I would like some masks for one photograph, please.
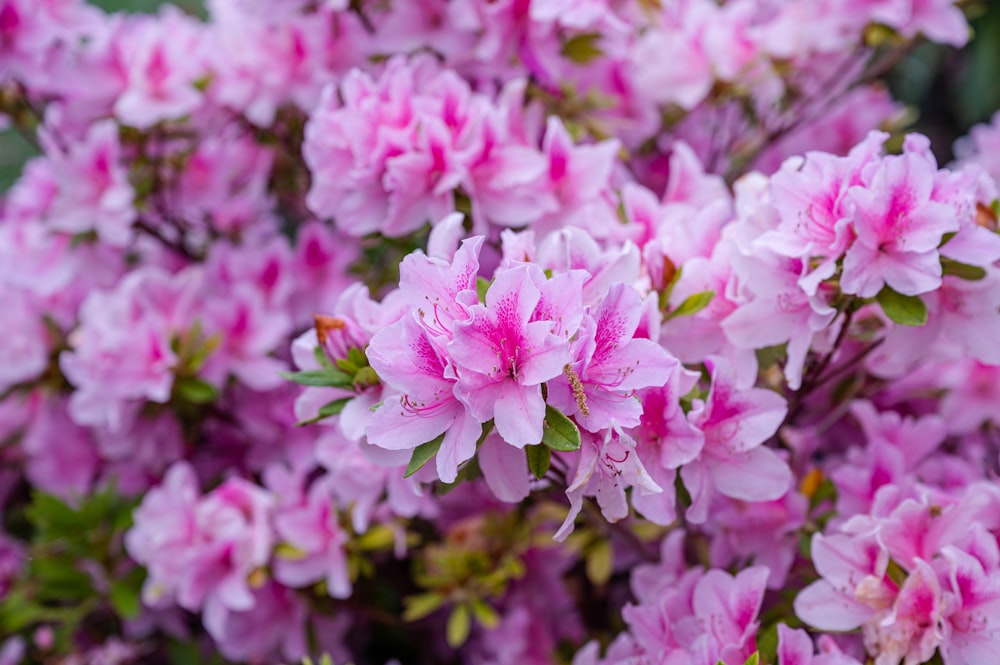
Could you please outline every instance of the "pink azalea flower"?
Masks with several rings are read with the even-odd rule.
[[[365,430],[368,439],[372,444],[391,450],[411,449],[444,435],[436,460],[439,477],[445,482],[454,482],[459,465],[475,455],[477,441],[481,432],[481,424],[455,396],[456,380],[452,378],[448,360],[435,345],[415,315],[410,315],[375,335],[367,350],[369,361],[384,383],[399,391],[399,395],[387,395]]]
[[[153,268],[133,272],[113,293],[92,292],[81,308],[81,325],[71,336],[72,350],[62,352],[59,365],[71,383],[77,387],[70,400],[70,413],[76,422],[86,425],[101,425],[113,430],[124,428],[127,402],[146,399],[160,404],[168,401],[173,383],[173,369],[178,359],[170,345],[169,306],[183,308],[185,279],[173,279]],[[169,294],[175,300],[153,301],[148,294],[158,280],[178,287],[179,294]]]
[[[839,534],[828,536],[817,534],[812,538],[811,555],[814,564],[822,578],[808,586],[795,599],[795,612],[798,617],[821,630],[843,631],[857,628],[877,614],[891,608],[899,589],[886,575],[889,558],[873,536],[855,537]]]
[[[596,497],[605,518],[612,523],[628,516],[629,512],[625,488],[632,487],[642,495],[661,493],[665,490],[654,482],[639,458],[634,441],[615,424],[602,435],[584,433],[574,475],[566,493],[570,500],[570,510],[564,522],[553,538],[561,542],[572,532],[575,520],[582,509],[582,503],[585,496]]]
[[[274,500],[269,493],[245,480],[231,478],[205,496],[200,496],[193,469],[185,463],[177,463],[168,471],[163,485],[149,492],[136,512],[134,526],[126,536],[126,544],[131,556],[147,567],[150,573],[144,589],[144,600],[154,605],[161,599],[173,597],[180,606],[192,611],[203,609],[216,620],[228,611],[245,611],[254,607],[254,597],[248,581],[250,573],[269,562],[274,536],[269,522]]]
[[[530,494],[530,475],[526,467],[524,455],[519,449],[509,445],[495,432],[491,432],[478,449],[477,456],[486,484],[494,495],[503,502],[518,503]]]
[[[835,309],[828,304],[823,293],[809,296],[798,284],[808,270],[808,262],[801,259],[785,258],[761,248],[751,256],[737,256],[734,266],[749,300],[735,309],[721,324],[729,341],[735,346],[756,349],[787,342],[784,372],[790,389],[797,390],[801,385],[803,369],[814,335],[828,327],[836,315]]]
[[[704,446],[699,457],[681,468],[681,476],[693,500],[687,517],[698,524],[706,520],[710,498],[717,492],[732,498],[748,501],[769,501],[782,497],[791,484],[791,473],[786,463],[772,450],[762,444],[776,432],[786,413],[785,399],[768,389],[742,387],[737,383],[729,365],[720,359],[706,361],[712,375],[712,387],[702,408],[691,413],[688,420],[704,433]]]
[[[696,373],[680,369],[671,374],[666,384],[660,387],[641,390],[638,396],[642,404],[642,414],[639,427],[632,431],[640,456],[648,462],[647,468],[654,482],[667,490],[659,494],[633,495],[631,504],[647,519],[661,525],[668,525],[676,519],[675,504],[676,492],[668,490],[675,484],[676,469],[696,459],[704,446],[704,434],[690,423],[680,404],[680,398],[696,385],[699,377]]]
[[[408,255],[400,265],[400,291],[403,298],[413,305],[420,322],[427,331],[440,345],[450,340],[456,322],[468,318],[466,307],[459,300],[459,294],[466,291],[475,292],[479,266],[479,254],[485,238],[478,236],[463,241],[460,248],[454,252],[450,263],[441,258],[424,256],[420,251]]]
[[[571,359],[567,339],[553,333],[554,322],[544,320],[532,321],[531,317],[543,296],[531,272],[534,266],[524,265],[500,272],[487,292],[485,305],[477,304],[469,307],[470,319],[457,323],[448,350],[454,362],[458,380],[454,394],[467,405],[473,417],[481,423],[493,418],[499,434],[506,442],[518,448],[541,441],[545,407],[540,384],[560,375]]]
[[[113,121],[102,121],[91,126],[84,141],[75,143],[65,152],[56,150],[54,145],[46,152],[52,155],[49,162],[53,180],[57,183],[58,191],[47,214],[52,228],[74,234],[94,230],[104,242],[114,246],[124,246],[132,236],[132,224],[137,216],[133,202],[135,195],[122,162],[122,151],[118,138],[118,127]]]
[[[756,564],[768,567],[769,573],[767,585],[769,589],[782,589],[787,582],[787,576],[798,554],[800,530],[806,519],[808,504],[807,498],[796,492],[791,491],[777,501],[749,503],[720,496],[712,507],[712,520],[704,526],[711,539],[709,554],[713,565],[722,568],[750,556]]]
[[[799,281],[808,295],[815,295],[820,282],[832,276],[836,270],[836,261],[852,243],[849,225],[853,202],[846,194],[853,185],[861,184],[861,173],[869,164],[876,163],[887,134],[873,131],[845,157],[840,158],[820,153],[808,153],[804,159],[794,158],[787,161],[771,180],[771,198],[781,220],[778,228],[761,236],[759,243],[783,255],[793,257],[819,256],[825,259]]]
[[[847,193],[855,205],[852,227],[858,237],[844,256],[844,269],[841,285],[844,292],[865,297],[875,296],[885,284],[902,294],[915,295],[935,290],[941,284],[941,269],[937,249],[944,234],[959,230],[959,225],[953,210],[948,206],[932,199],[935,170],[927,160],[913,153],[886,157],[875,169],[865,186],[852,187]]]
[[[778,649],[777,653],[778,665],[860,665],[858,661],[838,651],[826,653],[814,654],[814,645],[807,632],[801,629],[791,629],[785,624],[778,624]]]
[[[272,389],[284,384],[280,372],[287,370],[287,364],[270,356],[287,338],[292,325],[284,311],[271,310],[264,305],[262,297],[249,285],[233,288],[226,299],[220,298],[206,311],[206,336],[218,335],[220,341],[200,373],[207,380],[217,385],[224,385],[229,373],[246,385],[257,390]]]
[[[286,660],[290,662],[300,661],[307,653],[306,626],[308,608],[295,592],[274,582],[269,581],[259,588],[253,590],[253,605],[248,609],[205,614],[204,621],[206,629],[216,642],[220,651],[226,658],[241,661],[271,661]]]
[[[978,538],[981,545],[978,552],[970,553],[953,546],[946,546],[940,553],[947,565],[945,588],[948,594],[946,616],[943,626],[943,638],[940,647],[946,665],[973,665],[991,659],[995,653],[1000,636],[1000,626],[996,620],[1000,615],[1000,557],[994,535],[978,532],[984,537]]]
[[[284,554],[279,548],[273,563],[275,578],[283,584],[293,587],[304,587],[319,581],[325,581],[329,595],[338,598],[346,598],[352,593],[344,546],[348,536],[339,525],[339,517],[332,504],[329,483],[321,479],[313,482],[304,501],[295,502],[285,499],[275,512],[274,525],[277,537],[293,551]]]
[[[191,113],[201,104],[202,96],[195,86],[196,81],[207,73],[202,52],[202,36],[201,25],[174,8],[168,6],[156,17],[140,17],[132,19],[118,36],[117,49],[124,81],[124,89],[115,103],[114,112],[126,124],[145,129],[160,121],[173,119]]]
[[[591,432],[598,432],[609,427],[613,419],[625,429],[638,425],[643,406],[632,396],[637,389],[663,384],[679,364],[665,349],[651,340],[633,338],[642,312],[642,303],[635,290],[621,283],[612,286],[594,314],[585,318],[576,347],[576,358],[560,379],[548,383],[549,402],[568,416],[574,416],[577,424]]]
[[[34,391],[29,397],[24,407],[30,412],[31,418],[20,439],[20,445],[25,455],[24,470],[32,485],[63,498],[77,500],[87,495],[93,488],[101,464],[101,460],[91,431],[74,423],[67,411],[66,400],[55,397],[46,397],[39,391]]]
[[[662,593],[637,605],[626,606],[622,613],[631,631],[624,640],[613,644],[605,661],[608,665],[623,665],[640,662],[671,663],[699,665],[714,665],[719,662],[742,663],[756,650],[757,617],[762,603],[768,571],[763,565],[742,570],[736,577],[716,568],[703,573],[700,569],[689,570]]]
[[[0,392],[20,383],[35,379],[48,367],[50,348],[49,334],[43,323],[36,299],[30,294],[14,286],[6,286],[0,296],[0,310],[6,313],[9,323],[0,339]]]

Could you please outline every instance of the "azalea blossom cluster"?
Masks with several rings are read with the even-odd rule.
[[[999,115],[956,144],[957,163],[941,166],[924,136],[900,132],[905,115],[879,77],[920,40],[960,47],[971,37],[963,4],[947,0],[391,0],[208,0],[201,18],[167,5],[155,14],[108,14],[80,0],[0,0],[0,121],[37,149],[0,204],[0,663],[283,662],[566,664],[978,665],[1000,647],[999,399],[1000,389]]]

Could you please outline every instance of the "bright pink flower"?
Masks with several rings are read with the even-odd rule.
[[[348,537],[339,523],[339,516],[331,500],[331,494],[328,481],[321,479],[313,482],[304,501],[291,503],[290,497],[282,497],[282,504],[276,510],[274,517],[274,527],[278,539],[291,550],[285,553],[280,546],[273,563],[275,578],[284,585],[300,588],[323,580],[326,584],[328,593],[335,598],[346,598],[352,593],[344,546]]]
[[[729,341],[737,347],[757,349],[787,342],[784,372],[790,389],[797,390],[801,385],[803,368],[815,334],[825,329],[835,318],[837,311],[826,302],[825,294],[808,295],[798,284],[808,271],[808,262],[802,259],[782,257],[764,249],[760,249],[750,256],[735,257],[735,271],[749,301],[741,305],[724,320],[722,326]]]
[[[944,234],[958,230],[959,224],[953,209],[932,199],[936,170],[927,160],[913,153],[883,158],[864,186],[853,187],[847,192],[855,207],[852,226],[857,238],[844,257],[844,269],[841,286],[845,293],[868,297],[875,296],[885,284],[904,295],[915,295],[935,290],[941,284],[941,269],[937,249]]]
[[[334,62],[327,50],[335,40],[354,45],[359,26],[346,16],[334,17],[323,12],[309,16],[281,15],[274,11],[266,13],[249,11],[235,3],[215,2],[213,6],[214,19],[205,38],[213,47],[208,56],[216,73],[209,94],[223,105],[241,112],[252,122],[261,127],[272,126],[279,108],[293,103],[304,111],[312,110],[319,100],[323,86],[335,78],[330,66]],[[248,41],[258,45],[253,49],[242,48]]]
[[[216,298],[206,312],[204,325],[206,337],[218,336],[219,342],[200,373],[207,380],[217,385],[224,385],[230,374],[246,385],[257,390],[272,389],[284,384],[280,372],[287,370],[287,364],[269,355],[286,341],[291,330],[291,323],[284,311],[270,309],[266,307],[261,296],[249,285],[241,285],[232,289],[226,298]]]
[[[9,322],[0,338],[0,392],[17,384],[34,379],[44,371],[49,362],[50,344],[49,333],[45,328],[36,298],[14,286],[6,286],[0,295],[0,311],[5,312]]]
[[[783,398],[769,389],[746,388],[737,383],[729,364],[719,359],[706,361],[712,377],[712,385],[703,407],[691,412],[689,422],[704,433],[704,446],[699,457],[681,468],[681,476],[693,500],[687,516],[698,524],[707,520],[710,498],[717,492],[732,498],[748,501],[769,501],[782,497],[791,484],[791,473],[786,463],[773,450],[762,444],[775,433],[784,419],[787,408]]]
[[[133,188],[129,182],[118,137],[118,127],[113,121],[101,121],[90,127],[84,140],[73,144],[65,151],[55,148],[57,144],[50,138],[51,148],[46,151],[50,156],[51,177],[59,189],[47,214],[51,228],[73,234],[94,230],[103,241],[113,246],[124,246],[132,236],[132,224],[136,217]]]
[[[274,540],[270,519],[274,501],[270,494],[250,482],[236,478],[231,478],[199,500],[193,511],[197,541],[190,554],[193,558],[177,589],[177,603],[193,612],[205,605],[207,611],[212,611],[213,607],[239,611],[250,609],[254,602],[248,579],[251,573],[268,562]]]
[[[455,323],[468,317],[466,306],[459,301],[459,294],[466,291],[476,292],[479,267],[479,254],[485,238],[478,236],[462,242],[461,246],[454,254],[450,263],[441,258],[424,256],[420,251],[407,255],[400,265],[400,281],[399,286],[402,297],[413,306],[421,324],[439,345],[443,345],[451,338]]]
[[[569,345],[565,338],[554,334],[554,321],[530,320],[543,295],[531,273],[534,266],[524,265],[501,272],[487,291],[485,305],[476,304],[469,307],[470,320],[457,322],[448,350],[454,361],[458,380],[454,394],[469,406],[472,415],[481,423],[493,418],[499,435],[510,444],[519,447],[541,442],[545,406],[540,384],[560,375],[570,360]]]
[[[953,434],[965,434],[975,431],[986,422],[995,422],[997,418],[995,406],[1000,398],[1000,367],[986,364],[971,359],[951,364],[944,371],[944,384],[949,390],[941,402],[940,410],[949,432]]]
[[[575,145],[565,127],[557,117],[550,115],[543,141],[543,152],[548,161],[547,188],[557,202],[558,209],[534,223],[533,227],[542,233],[562,227],[573,226],[582,228],[595,237],[606,237],[615,233],[617,229],[614,197],[611,191],[611,178],[616,154],[620,147],[617,141],[607,140],[595,145]]]
[[[981,544],[978,552],[970,553],[949,545],[942,549],[941,556],[948,565],[944,586],[947,594],[946,618],[943,624],[943,639],[940,648],[944,661],[947,665],[972,665],[989,660],[995,654],[1000,636],[1000,558],[994,535],[978,532],[984,536],[978,539]]]
[[[613,420],[625,428],[638,425],[643,406],[632,396],[637,389],[664,384],[679,363],[660,346],[651,340],[633,338],[641,315],[642,303],[635,290],[621,283],[613,285],[593,315],[584,319],[579,341],[575,344],[576,358],[560,379],[548,383],[550,403],[575,420],[583,428],[595,433],[607,428]]]
[[[185,575],[189,574],[198,534],[195,512],[195,508],[200,498],[200,490],[193,468],[185,462],[178,462],[168,469],[160,485],[148,492],[134,514],[134,525],[125,536],[125,547],[132,558],[146,567],[148,574],[143,590],[143,600],[147,605],[162,606],[164,601],[172,599],[180,586]]]
[[[112,293],[93,292],[83,304],[80,315],[81,325],[71,336],[72,350],[61,353],[60,366],[70,382],[77,388],[70,399],[70,413],[76,422],[87,425],[103,425],[114,431],[124,426],[126,403],[137,399],[163,403],[169,401],[173,380],[173,370],[178,358],[171,347],[172,317],[168,307],[176,307],[178,317],[185,308],[186,292],[198,283],[184,277],[173,278],[153,268],[135,271]],[[151,295],[160,283],[167,287],[164,300],[158,301]]]
[[[687,3],[684,9],[674,9],[670,13],[663,11],[665,25],[656,27],[645,32],[633,50],[631,63],[637,87],[656,103],[674,103],[686,110],[694,108],[707,96],[715,80],[711,62],[700,39],[706,25],[716,18],[705,3]],[[656,62],[686,62],[686,66],[682,68],[656,66]]]
[[[373,520],[396,516],[410,518],[422,513],[433,514],[434,506],[421,490],[417,477],[402,478],[409,454],[402,455],[348,439],[334,429],[323,434],[316,443],[315,459],[327,472],[330,479],[328,486],[338,506],[344,510],[350,509],[353,529],[358,533],[366,532]]]
[[[200,496],[193,469],[185,463],[178,463],[168,471],[164,484],[148,493],[135,515],[135,525],[126,535],[126,544],[131,556],[147,567],[150,573],[144,591],[144,600],[155,605],[161,598],[173,597],[180,606],[192,611],[204,610],[218,619],[227,611],[245,611],[254,607],[254,597],[247,579],[251,573],[268,562],[273,544],[273,535],[270,523],[273,499],[268,492],[246,481],[233,477],[205,496]]]
[[[655,483],[639,458],[634,440],[613,424],[604,434],[583,433],[583,442],[579,453],[575,472],[566,493],[570,500],[570,511],[554,538],[560,541],[572,532],[575,519],[581,511],[584,497],[591,496],[596,498],[604,516],[609,522],[615,522],[628,516],[629,511],[626,495],[627,487],[643,495],[660,493],[665,490]]]
[[[267,220],[274,203],[268,192],[268,178],[274,161],[272,153],[254,142],[246,135],[233,130],[219,135],[208,135],[200,138],[194,153],[188,158],[171,191],[171,208],[185,221],[199,225],[204,224],[207,228],[223,234],[247,233],[249,229]]]
[[[902,586],[889,615],[880,621],[868,623],[865,627],[865,640],[869,651],[877,654],[875,661],[877,665],[895,665],[901,661],[908,664],[923,663],[930,659],[943,640],[940,627],[944,607],[941,587],[937,575],[926,561],[918,560]]]
[[[820,153],[808,153],[804,159],[794,158],[786,161],[771,180],[771,198],[781,220],[777,229],[762,236],[759,242],[780,254],[792,257],[821,257],[825,259],[800,281],[807,294],[815,296],[820,282],[832,276],[836,270],[836,261],[851,244],[849,225],[853,202],[846,194],[852,186],[861,183],[861,171],[877,160],[887,136],[879,132],[871,132],[864,141],[852,149],[846,157],[836,157]]]
[[[749,556],[757,564],[765,566],[769,569],[768,589],[780,589],[786,585],[788,573],[798,554],[800,530],[806,519],[808,503],[805,497],[791,490],[777,501],[749,503],[719,496],[712,509],[712,519],[704,526],[711,538],[709,553],[713,565],[724,568]]]
[[[718,663],[743,663],[756,649],[757,616],[761,607],[768,571],[763,565],[742,570],[736,577],[716,568],[703,573],[700,569],[690,570],[657,596],[646,599],[639,605],[626,606],[622,614],[630,628],[629,641],[611,646],[606,662],[610,665],[624,665],[641,662],[711,665]],[[623,648],[630,641],[631,648]]]
[[[812,538],[811,555],[814,564],[822,578],[807,587],[795,598],[795,614],[811,625],[822,630],[839,631],[852,630],[891,607],[898,592],[898,587],[886,575],[889,560],[888,555],[873,536],[855,537],[839,534],[828,536],[817,534]]]
[[[454,482],[459,465],[475,455],[477,440],[482,432],[480,423],[455,396],[456,381],[453,377],[448,362],[415,315],[409,315],[375,335],[367,349],[369,361],[384,383],[399,393],[386,396],[365,431],[370,443],[391,450],[411,449],[444,435],[436,460],[439,477],[445,482]]]
[[[530,475],[525,464],[524,454],[520,450],[509,445],[495,432],[490,432],[477,451],[477,458],[487,486],[499,500],[517,504],[530,494]]]
[[[777,653],[778,665],[859,665],[858,661],[838,651],[814,654],[814,644],[808,633],[801,629],[792,629],[780,622],[777,627],[778,635],[778,649]]]
[[[268,581],[263,586],[252,591],[253,597],[251,608],[239,610],[224,610],[216,612],[206,612],[204,619],[205,627],[218,646],[220,652],[228,659],[253,662],[286,660],[292,662],[301,660],[307,653],[306,624],[308,608],[295,592],[274,582]]]
[[[959,139],[954,146],[956,156],[966,163],[971,162],[977,164],[988,173],[994,182],[1000,182],[1000,153],[997,149],[1000,145],[1000,111],[991,117],[990,123],[976,125],[969,132],[968,136]]]
[[[124,81],[124,89],[115,103],[114,109],[116,116],[128,125],[146,129],[161,121],[175,119],[192,112],[201,104],[202,96],[196,87],[196,82],[208,73],[202,53],[202,26],[175,8],[166,6],[157,17],[136,17],[126,24],[125,29],[118,35],[117,50]]]
[[[667,489],[660,494],[632,495],[633,506],[647,519],[661,525],[668,525],[676,519],[675,505],[676,493],[668,489],[675,484],[676,469],[696,459],[704,446],[704,434],[689,422],[680,404],[680,398],[695,386],[699,377],[693,372],[681,369],[671,373],[670,378],[664,386],[642,390],[637,396],[642,404],[642,414],[639,427],[631,431],[637,442],[637,451],[647,463],[647,469],[656,484]]]

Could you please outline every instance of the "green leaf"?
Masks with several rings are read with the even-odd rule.
[[[219,392],[217,388],[211,384],[196,377],[183,377],[176,380],[173,387],[175,395],[184,401],[193,404],[206,404],[215,400],[218,396]]]
[[[341,371],[349,375],[355,375],[359,371],[360,367],[348,359],[337,359],[335,362],[336,367]]]
[[[430,592],[407,597],[403,600],[406,607],[403,613],[402,618],[406,621],[416,621],[425,617],[433,613],[443,605],[445,601],[445,597],[436,593]]]
[[[759,653],[756,651],[750,655],[745,662],[744,665],[759,665],[760,658]]]
[[[42,542],[51,539],[55,539],[78,528],[79,522],[76,512],[64,502],[55,496],[35,490],[32,494],[32,502],[26,513],[29,520],[38,532],[37,539]]]
[[[681,316],[690,316],[696,314],[706,308],[714,297],[715,292],[710,290],[695,293],[689,296],[676,308],[669,313],[666,318],[669,320]]]
[[[324,419],[340,414],[343,410],[348,402],[355,398],[353,396],[350,396],[334,400],[323,405],[318,411],[318,415],[310,419],[298,422],[296,426],[304,426],[314,424]]]
[[[446,630],[446,637],[448,645],[453,648],[457,648],[463,645],[469,637],[471,626],[470,613],[468,607],[463,604],[455,607],[452,612],[448,620]]]
[[[596,586],[602,586],[610,580],[613,570],[613,553],[611,544],[609,540],[597,540],[589,550],[586,555],[585,565],[587,578]]]
[[[962,263],[942,257],[941,261],[942,271],[944,275],[950,275],[958,277],[965,280],[973,281],[977,281],[985,278],[987,273],[985,269],[981,267]]]
[[[364,351],[357,347],[351,347],[348,351],[348,361],[360,368],[369,365],[368,361]]]
[[[676,505],[685,509],[691,506],[693,501],[689,491],[686,487],[680,473],[676,473],[674,483],[676,495]]]
[[[369,366],[365,366],[360,368],[354,376],[352,386],[358,389],[363,389],[368,387],[377,386],[381,380],[373,368]]]
[[[127,619],[132,618],[138,615],[141,608],[140,595],[139,590],[120,580],[114,580],[111,584],[109,596],[110,603],[116,612],[122,617]]]
[[[579,64],[586,64],[590,62],[603,54],[603,51],[599,48],[598,43],[601,38],[601,33],[585,33],[574,36],[563,44],[561,50],[562,55],[572,61]]]
[[[167,651],[169,662],[173,665],[198,665],[203,662],[198,647],[194,641],[178,640],[171,640],[167,647]]]
[[[888,318],[897,324],[913,326],[921,326],[926,323],[928,314],[926,306],[918,296],[907,296],[899,293],[885,285],[875,298]]]
[[[575,423],[557,409],[547,404],[546,408],[542,438],[542,443],[550,449],[561,452],[570,452],[578,450],[581,446],[581,437],[580,432]]]
[[[499,624],[500,618],[496,610],[491,605],[480,599],[474,599],[471,603],[472,612],[479,624],[488,629],[496,628]]]
[[[288,561],[296,561],[304,559],[309,556],[309,553],[299,548],[287,543],[279,543],[274,550],[274,557]]]
[[[314,357],[321,367],[328,369],[335,369],[334,365],[321,346],[315,346],[313,351]]]
[[[318,414],[320,418],[325,418],[341,414],[347,403],[351,401],[354,397],[344,397],[327,403],[320,407]]]
[[[316,387],[332,387],[349,388],[353,387],[353,378],[347,374],[335,369],[328,368],[324,370],[312,370],[297,372],[284,372],[280,375],[286,379],[305,386]]]
[[[38,599],[28,596],[23,589],[11,588],[0,605],[0,634],[10,635],[44,619],[46,613],[44,609],[35,604]]]
[[[548,447],[538,444],[525,447],[527,459],[528,468],[535,477],[539,479],[543,478],[549,469],[551,461],[551,451]]]
[[[757,651],[761,660],[765,663],[773,663],[777,661],[776,657],[778,646],[778,623],[773,623],[765,628],[759,629],[755,640]]]
[[[484,303],[485,301],[486,294],[492,282],[482,277],[477,277],[476,284],[478,298],[481,303]]]
[[[415,448],[412,454],[411,459],[404,473],[404,478],[408,478],[414,474],[436,455],[443,441],[445,435],[443,433],[434,439]]]
[[[357,544],[360,549],[370,551],[390,548],[395,543],[395,532],[387,524],[373,526],[358,539]]]

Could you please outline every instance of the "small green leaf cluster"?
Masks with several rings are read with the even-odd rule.
[[[131,515],[135,502],[122,496],[112,485],[74,504],[36,490],[25,509],[5,516],[5,527],[28,541],[23,569],[0,604],[0,635],[28,634],[38,628],[52,629],[53,641],[46,651],[31,655],[41,661],[74,652],[74,643],[80,640],[99,644],[119,630],[122,622],[138,615],[141,607],[140,595],[146,572],[129,560],[123,549],[123,535],[132,523]]]

